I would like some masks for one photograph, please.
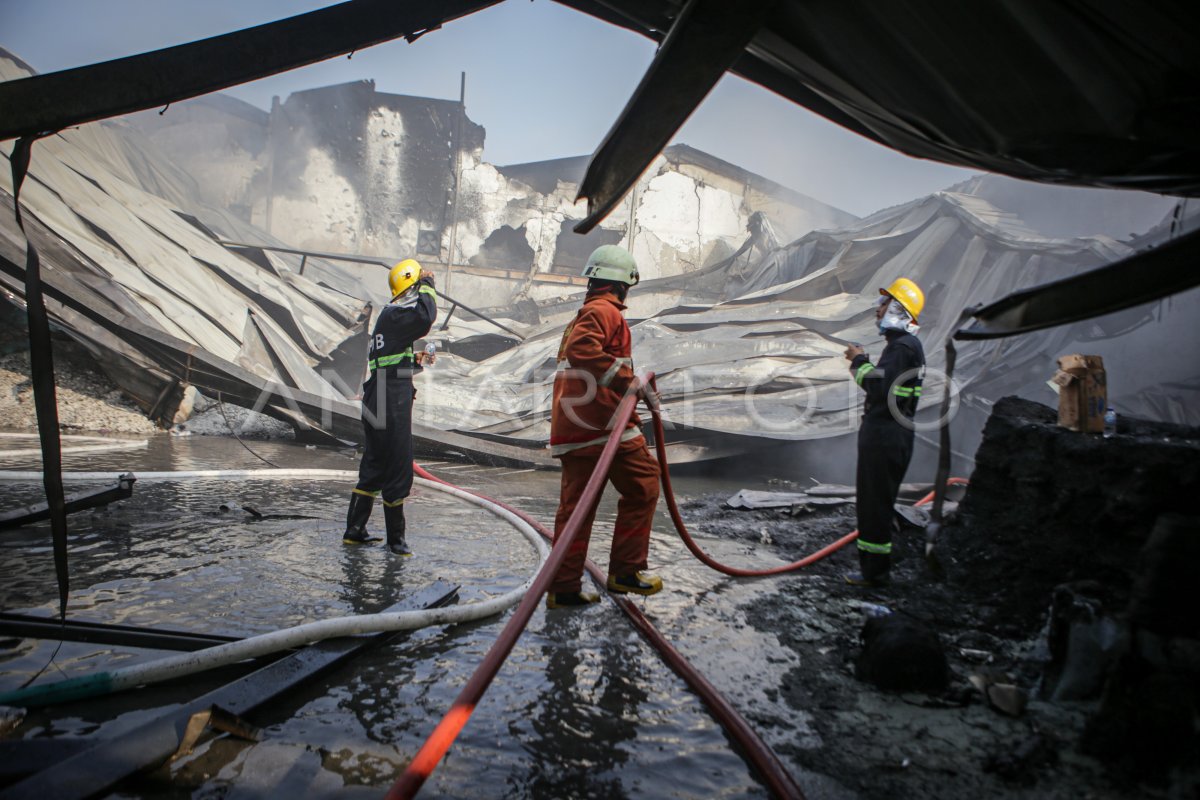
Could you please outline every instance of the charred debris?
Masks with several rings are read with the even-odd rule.
[[[957,797],[1011,791],[1017,796],[1187,796],[1200,782],[1197,734],[1200,629],[1187,611],[1200,527],[1192,499],[1200,489],[1200,428],[1127,419],[1110,438],[1061,428],[1053,408],[1013,396],[997,402],[982,434],[970,485],[957,497],[936,548],[941,574],[933,573],[925,556],[924,517],[898,505],[892,585],[865,593],[842,583],[843,557],[817,562],[796,579],[777,583],[772,599],[744,608],[753,627],[773,634],[801,656],[780,691],[797,714],[811,713],[788,753],[809,769],[828,774],[869,796]],[[854,527],[853,506],[824,502],[854,490],[784,484],[772,494],[693,497],[683,509],[695,531],[772,548],[787,561],[807,555]],[[910,485],[902,495],[910,502],[929,486]],[[932,770],[940,776],[935,785],[922,778]]]

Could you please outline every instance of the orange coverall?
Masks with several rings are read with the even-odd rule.
[[[560,345],[551,416],[551,453],[562,461],[560,502],[555,519],[555,540],[573,512],[611,432],[615,410],[633,382],[630,331],[622,313],[626,307],[608,290],[589,292],[574,321],[566,328]],[[650,532],[659,493],[659,469],[640,431],[640,419],[635,412],[627,424],[607,478],[620,494],[609,564],[609,575],[626,576],[646,569]],[[548,591],[555,592],[579,592],[596,508],[591,509]]]

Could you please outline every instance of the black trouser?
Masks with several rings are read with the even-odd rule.
[[[858,544],[864,577],[874,579],[886,576],[890,568],[890,560],[894,507],[900,486],[912,456],[914,433],[891,418],[881,419],[865,417],[859,430],[856,484],[856,509],[859,534]]]
[[[386,375],[375,374],[364,385],[362,418],[365,438],[365,449],[360,464],[357,490],[374,494],[381,491],[384,503],[395,505],[409,496],[413,481],[413,450],[411,424],[415,388],[409,375],[388,370]]]

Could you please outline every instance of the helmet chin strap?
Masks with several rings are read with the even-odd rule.
[[[598,287],[593,284],[589,284],[588,292],[599,291],[611,291],[617,298],[620,302],[624,303],[626,297],[629,289],[629,285],[618,281],[608,281]]]

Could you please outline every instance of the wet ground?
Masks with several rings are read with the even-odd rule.
[[[639,602],[653,622],[729,699],[782,758],[809,798],[1002,796],[1025,798],[1175,797],[1168,790],[1113,785],[1098,762],[1078,753],[1073,741],[1093,703],[1052,704],[1034,700],[1020,718],[989,709],[966,682],[971,673],[989,673],[1031,686],[1041,663],[1035,632],[989,629],[971,607],[925,573],[918,533],[899,537],[896,586],[865,595],[840,581],[854,554],[847,550],[789,577],[754,580],[729,579],[698,564],[679,542],[661,510],[650,557],[668,590]],[[339,539],[349,483],[205,481],[137,485],[133,498],[101,512],[71,518],[72,616],[241,636],[348,613],[377,611],[439,577],[462,585],[460,602],[472,602],[517,586],[535,567],[535,554],[519,534],[484,511],[428,489],[418,489],[408,512],[413,559],[392,559],[380,548],[345,548]],[[422,797],[765,797],[765,790],[704,708],[608,602],[580,611],[538,612],[454,746],[422,792]],[[121,797],[376,796],[395,779],[457,694],[501,628],[506,616],[477,624],[424,630],[358,659],[250,718],[265,731],[258,745],[223,737],[203,744],[194,754],[121,787]],[[720,561],[744,567],[770,567],[804,556],[854,528],[852,506],[803,512],[727,510],[721,502],[741,487],[794,492],[797,487],[743,474],[736,480],[676,478],[676,488],[700,545]],[[946,646],[953,676],[950,690],[937,696],[883,693],[853,678],[862,621],[873,603],[931,625]],[[237,675],[223,673],[30,714],[15,737],[108,736]],[[267,466],[232,439],[156,436],[144,450],[67,457],[66,469],[241,469]],[[54,608],[55,591],[47,525],[0,535],[0,604],[6,610]],[[429,470],[455,483],[498,497],[549,521],[557,499],[557,473],[433,463]],[[40,681],[154,659],[154,652],[65,643]],[[252,441],[252,450],[281,466],[354,469],[354,452]],[[0,649],[0,690],[15,688],[49,661],[54,643],[23,640]],[[611,495],[601,505],[590,555],[603,567],[614,505]],[[40,486],[0,484],[6,507],[38,499]]]
[[[460,603],[472,602],[517,586],[535,568],[535,553],[518,533],[480,509],[428,489],[417,489],[408,516],[414,559],[392,559],[380,548],[345,548],[339,541],[349,483],[198,480],[137,485],[132,498],[102,511],[71,517],[71,615],[83,619],[246,636],[316,619],[379,610],[439,577],[461,584]],[[470,797],[761,797],[767,794],[704,708],[609,603],[577,612],[539,610],[447,759],[427,784],[422,796]],[[388,787],[451,702],[503,625],[502,618],[466,626],[419,631],[289,695],[287,700],[251,718],[266,734],[257,746],[221,738],[154,775],[123,786],[122,796],[191,796],[334,796],[349,786]],[[748,623],[740,608],[771,592],[769,585],[728,581],[698,566],[668,531],[665,517],[652,546],[652,561],[671,590],[644,602],[644,611],[749,718],[784,720],[795,716],[775,690],[797,657]],[[233,678],[226,674],[31,713],[14,735],[24,737],[111,735],[172,704]],[[142,450],[66,457],[67,470],[251,468],[267,466],[231,439],[156,436]],[[5,610],[54,609],[56,595],[47,524],[0,534],[0,602]],[[514,503],[546,521],[557,498],[557,474],[432,463],[434,473]],[[39,682],[155,659],[155,652],[65,643]],[[252,442],[254,451],[279,465],[347,469],[357,466],[353,453],[272,442]],[[0,649],[0,691],[15,688],[49,661],[55,643],[23,640]],[[729,540],[712,547],[719,556],[752,564],[778,564],[771,550]],[[614,506],[605,499],[591,553],[603,564]],[[0,484],[6,508],[40,498],[39,485]],[[762,731],[777,746],[805,724],[798,718],[784,728],[770,726]],[[10,470],[36,466],[10,458]],[[252,507],[263,516],[220,508]]]

